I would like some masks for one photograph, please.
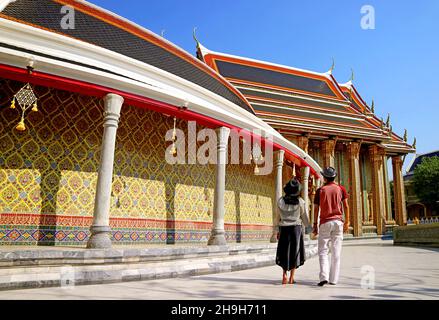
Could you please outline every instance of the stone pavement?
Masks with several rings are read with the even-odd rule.
[[[405,247],[393,246],[391,241],[374,240],[376,241],[346,241],[342,252],[341,277],[338,286],[317,287],[319,266],[317,257],[309,259],[297,272],[296,277],[297,285],[280,285],[281,269],[277,266],[267,267],[233,272],[192,277],[97,285],[93,285],[59,288],[24,289],[0,292],[0,299],[166,299],[356,299],[439,299],[439,249]],[[375,277],[374,288],[361,288],[362,279],[366,274]],[[365,286],[371,285],[370,277],[362,281]]]

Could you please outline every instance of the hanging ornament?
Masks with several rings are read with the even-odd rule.
[[[293,177],[296,177],[296,171],[295,164],[293,164],[293,174],[292,172]]]
[[[174,117],[174,123],[173,127],[172,140],[175,141],[176,137],[176,117]]]
[[[15,95],[12,100],[10,108],[13,109],[15,109]]]
[[[30,109],[34,112],[38,112],[37,103],[36,101],[33,105],[32,109]]]
[[[257,164],[255,164],[254,173],[255,174],[259,174],[259,169]]]
[[[21,118],[20,122],[17,124],[16,129],[16,130],[21,131],[25,131],[26,129],[24,122],[24,118]]]
[[[175,155],[177,152],[175,144],[175,142],[172,142],[172,144],[171,148],[169,152],[171,155]]]
[[[28,83],[22,87],[14,96],[12,100],[10,108],[15,110],[15,101],[17,101],[19,106],[21,110],[21,118],[20,122],[16,125],[16,130],[21,131],[26,130],[24,119],[25,113],[28,109],[32,107],[32,111],[38,111],[37,104],[37,98],[34,93],[30,84]]]

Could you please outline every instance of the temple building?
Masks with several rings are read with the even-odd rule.
[[[374,114],[374,103],[369,107],[363,100],[353,82],[353,74],[348,83],[339,84],[332,73],[334,64],[328,72],[320,73],[212,51],[206,48],[197,41],[197,56],[231,83],[243,94],[254,110],[255,114],[288,139],[308,153],[323,167],[331,166],[337,169],[338,174],[337,181],[346,187],[350,196],[351,215],[350,219],[350,233],[354,236],[369,234],[382,235],[396,225],[405,225],[407,219],[402,174],[403,155],[415,151],[414,146],[407,144],[407,132],[402,138],[393,132],[390,123],[390,115],[385,122]],[[387,164],[391,158],[395,184],[394,195],[395,203],[392,211]],[[316,180],[308,180],[305,176],[304,182],[309,184],[310,208],[317,186]],[[296,166],[288,161],[284,167],[284,181],[290,178]],[[294,173],[299,177],[303,176],[300,171]]]
[[[418,219],[435,217],[439,215],[437,211],[431,205],[423,203],[419,198],[414,190],[413,181],[414,172],[417,166],[422,163],[423,159],[434,157],[439,157],[439,150],[435,150],[437,151],[433,151],[421,154],[417,154],[412,160],[408,166],[406,173],[403,177],[406,197],[407,219],[413,220],[416,218]]]
[[[402,155],[415,150],[406,141],[392,132],[388,121],[384,124],[363,101],[352,83],[338,84],[331,73],[318,73],[212,52],[197,44],[197,58],[158,35],[115,14],[84,1],[66,0],[0,0],[0,244],[86,246],[90,248],[108,248],[114,244],[207,242],[210,246],[245,241],[274,241],[275,201],[281,196],[283,182],[295,174],[303,183],[303,196],[311,209],[314,190],[322,182],[321,166],[334,165],[340,173],[339,182],[348,186],[352,210],[352,235],[381,234],[394,225],[406,223],[402,174]],[[206,164],[188,161],[171,165],[164,156],[183,151],[183,159],[190,160],[190,151],[202,146],[207,137],[191,140],[191,125],[194,120],[197,132],[214,128],[216,158]],[[395,212],[392,216],[386,160],[392,158],[395,187]],[[251,163],[234,164],[229,161],[234,147],[244,156],[248,143],[252,146]],[[258,174],[258,166],[263,159],[274,163],[270,174]],[[232,144],[233,132],[246,133],[238,144]],[[187,143],[179,141],[179,134],[189,138]]]

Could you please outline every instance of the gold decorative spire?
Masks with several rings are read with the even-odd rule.
[[[196,31],[197,27],[194,27],[193,32],[193,38],[196,43],[198,49],[200,47],[200,43],[197,38],[196,33]]]
[[[371,111],[374,115],[375,111],[375,108],[374,101],[372,98],[371,109]]]
[[[407,141],[407,136],[408,134],[407,129],[404,129],[404,134],[403,139],[406,143]]]
[[[416,145],[417,141],[415,136],[414,138],[414,142],[413,140],[412,148],[416,149]]]
[[[351,76],[349,80],[351,82],[355,81],[354,80],[354,72],[352,68],[351,69]]]
[[[332,60],[332,64],[328,72],[328,74],[332,74],[333,71],[335,67],[335,61],[333,57]]]
[[[390,126],[390,114],[389,112],[386,120],[386,127],[389,128]]]

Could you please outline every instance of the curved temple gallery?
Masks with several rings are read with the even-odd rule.
[[[321,183],[321,167],[332,166],[339,172],[337,179],[348,190],[351,213],[349,234],[354,237],[370,234],[383,235],[397,225],[407,224],[402,174],[403,156],[416,150],[407,141],[407,132],[403,138],[392,131],[389,118],[385,121],[374,114],[374,106],[364,102],[352,79],[346,83],[338,83],[331,71],[320,73],[212,51],[206,48],[195,38],[196,55],[190,54],[160,36],[115,14],[84,1],[64,0],[7,0],[0,3],[0,244],[81,246],[91,248],[108,248],[115,244],[173,243],[206,243],[214,245],[248,241],[275,242],[276,201],[282,193],[282,186],[294,175],[300,181],[307,212],[312,212],[315,190]],[[180,143],[172,133],[178,131],[188,138],[183,159],[190,159],[188,152],[202,147],[206,137],[190,140],[189,123],[196,123],[196,130],[209,129],[215,141],[211,150],[214,159],[206,164],[197,162],[169,163],[166,158]],[[391,206],[387,166],[388,159],[392,160],[395,206]],[[246,152],[246,162],[231,163],[232,143],[240,156]],[[246,132],[250,137],[234,141],[230,136],[235,132]],[[272,169],[262,172],[267,161],[272,161]],[[74,18],[74,28],[66,27],[71,21],[62,17]],[[67,5],[74,11],[62,9]]]

